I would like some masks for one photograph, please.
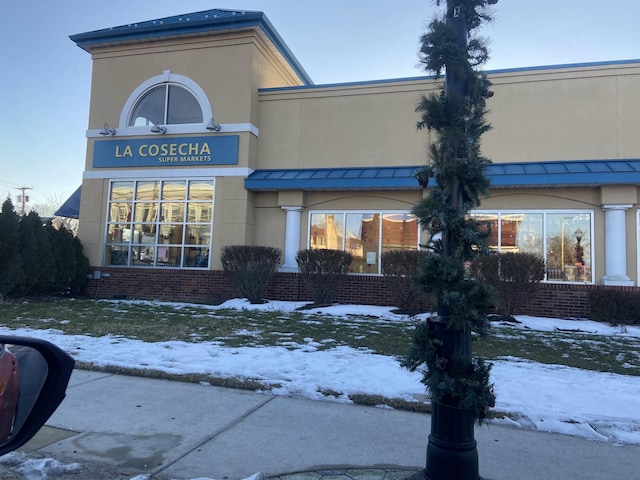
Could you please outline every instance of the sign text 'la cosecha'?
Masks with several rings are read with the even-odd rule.
[[[139,146],[136,154],[140,157],[157,157],[159,162],[176,162],[180,161],[207,162],[211,161],[211,152],[208,143],[166,143],[162,144],[144,144]],[[124,145],[121,151],[119,144],[115,149],[115,157],[120,158],[133,157],[134,153],[131,145]]]

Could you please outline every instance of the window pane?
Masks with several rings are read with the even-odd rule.
[[[353,260],[351,266],[351,271],[357,273],[378,273],[378,265],[380,222],[380,214],[346,214],[346,241],[345,250],[353,256]]]
[[[178,267],[182,266],[181,262],[182,252],[182,247],[176,246],[170,246],[158,245],[157,250],[157,265],[165,267]]]
[[[167,124],[178,124],[203,123],[202,111],[196,98],[187,90],[181,87],[174,85],[169,85],[169,97],[167,119]]]
[[[188,203],[188,213],[189,211],[188,220],[190,222],[210,222],[212,217],[212,205],[209,203]]]
[[[131,219],[132,203],[127,203],[114,202],[110,204],[108,222],[129,222]]]
[[[162,200],[184,200],[186,192],[186,181],[164,181],[162,187]]]
[[[105,255],[105,265],[113,265],[124,266],[128,265],[128,247],[122,246],[107,245]]]
[[[315,249],[322,249],[343,250],[343,213],[335,214],[329,213],[327,214],[317,213],[311,215],[310,224],[310,248]]]
[[[172,203],[162,203],[162,222],[184,222],[184,203],[170,202]]]
[[[491,249],[497,251],[499,247],[498,235],[499,231],[498,226],[498,215],[489,213],[474,213],[470,215],[474,219],[481,224],[479,228],[483,229],[485,228],[489,228],[491,232],[488,240],[488,244]]]
[[[190,181],[189,184],[189,200],[213,200],[213,183],[210,181]]]
[[[200,267],[200,268],[209,266],[209,248],[191,247],[185,248],[185,262],[184,266],[191,267]]]
[[[532,253],[543,257],[542,214],[526,214],[522,213],[514,214],[501,214],[501,252],[517,252]]]
[[[165,266],[169,263],[170,247],[163,245],[158,245],[157,248],[157,264]]]
[[[107,228],[107,242],[112,243],[124,243],[130,241],[130,234],[131,230],[128,224],[110,224]]]
[[[395,249],[412,250],[417,250],[418,244],[418,223],[417,219],[414,215],[398,213],[399,214],[383,214],[382,245],[382,252]]]
[[[133,182],[113,182],[111,188],[111,195],[110,200],[129,201],[133,200]]]
[[[147,244],[155,243],[156,239],[156,227],[155,223],[149,224],[138,224],[133,224],[133,231],[134,233],[132,243]]]
[[[137,246],[133,245],[131,251],[132,249],[132,265],[152,266],[154,262],[154,255],[155,249],[154,245],[139,245]]]
[[[147,181],[143,182],[138,182],[136,188],[136,200],[157,200],[159,197],[159,183],[156,181]]]
[[[185,239],[185,244],[196,245],[209,245],[210,241],[210,225],[202,226],[187,225],[187,236]]]
[[[590,214],[586,213],[579,214],[571,213],[556,213],[547,215],[546,219],[547,259],[547,279],[578,282],[592,282],[591,253],[591,223]]]
[[[164,244],[183,244],[183,224],[160,224],[160,232],[159,243]]]
[[[155,222],[157,217],[157,203],[145,202],[139,202],[135,204],[134,219],[137,222]]]
[[[155,87],[141,97],[132,114],[130,119],[129,126],[151,126],[154,124],[165,124],[165,115],[164,117],[165,105],[166,85],[160,85]]]

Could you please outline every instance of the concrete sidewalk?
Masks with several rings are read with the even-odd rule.
[[[75,462],[95,468],[68,475],[74,479],[126,478],[140,474],[152,474],[154,479],[190,479],[200,477],[237,480],[262,471],[268,478],[304,471],[304,475],[287,476],[287,480],[333,478],[400,479],[424,467],[430,416],[418,413],[275,396],[231,389],[76,370],[72,376],[65,400],[42,431],[26,447],[26,451],[65,462]],[[578,478],[582,480],[632,479],[640,469],[640,446],[619,446],[572,437],[494,425],[476,427],[481,476],[491,480],[564,480]],[[96,474],[96,464],[108,473]]]

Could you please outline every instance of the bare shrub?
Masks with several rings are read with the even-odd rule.
[[[330,305],[333,301],[337,289],[344,278],[348,274],[352,259],[352,255],[346,252],[335,250],[307,249],[298,251],[296,256],[296,260],[302,276],[304,280],[311,292],[313,299],[315,305]]]
[[[280,264],[282,253],[280,249],[264,246],[232,245],[222,247],[221,260],[223,269],[230,278],[233,287],[237,294],[248,299],[253,304],[264,303],[263,296],[273,276]]]
[[[640,294],[635,291],[623,291],[599,289],[591,292],[589,296],[591,308],[591,318],[596,321],[609,323],[613,325],[640,325]]]
[[[398,309],[399,313],[415,313],[421,310],[426,300],[427,295],[425,290],[416,280],[416,276],[419,268],[429,252],[414,250],[402,250],[398,249],[384,252],[381,256],[382,271],[395,305]]]
[[[521,312],[523,307],[531,301],[538,294],[540,281],[544,279],[546,266],[543,258],[537,255],[529,253],[509,253],[493,254],[476,258],[470,266],[471,274],[484,280],[495,290],[498,296],[498,303],[495,307],[500,315],[511,316]]]

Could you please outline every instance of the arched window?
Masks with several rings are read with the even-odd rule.
[[[130,95],[122,110],[120,120],[120,128],[131,127],[149,127],[155,124],[162,125],[179,125],[202,124],[212,117],[211,105],[205,93],[199,85],[187,77],[166,70],[160,75],[150,78],[138,86]]]
[[[135,107],[130,117],[128,126],[151,126],[155,124],[163,125],[201,123],[203,122],[203,113],[198,101],[190,91],[180,85],[167,82],[152,88],[142,95]]]

